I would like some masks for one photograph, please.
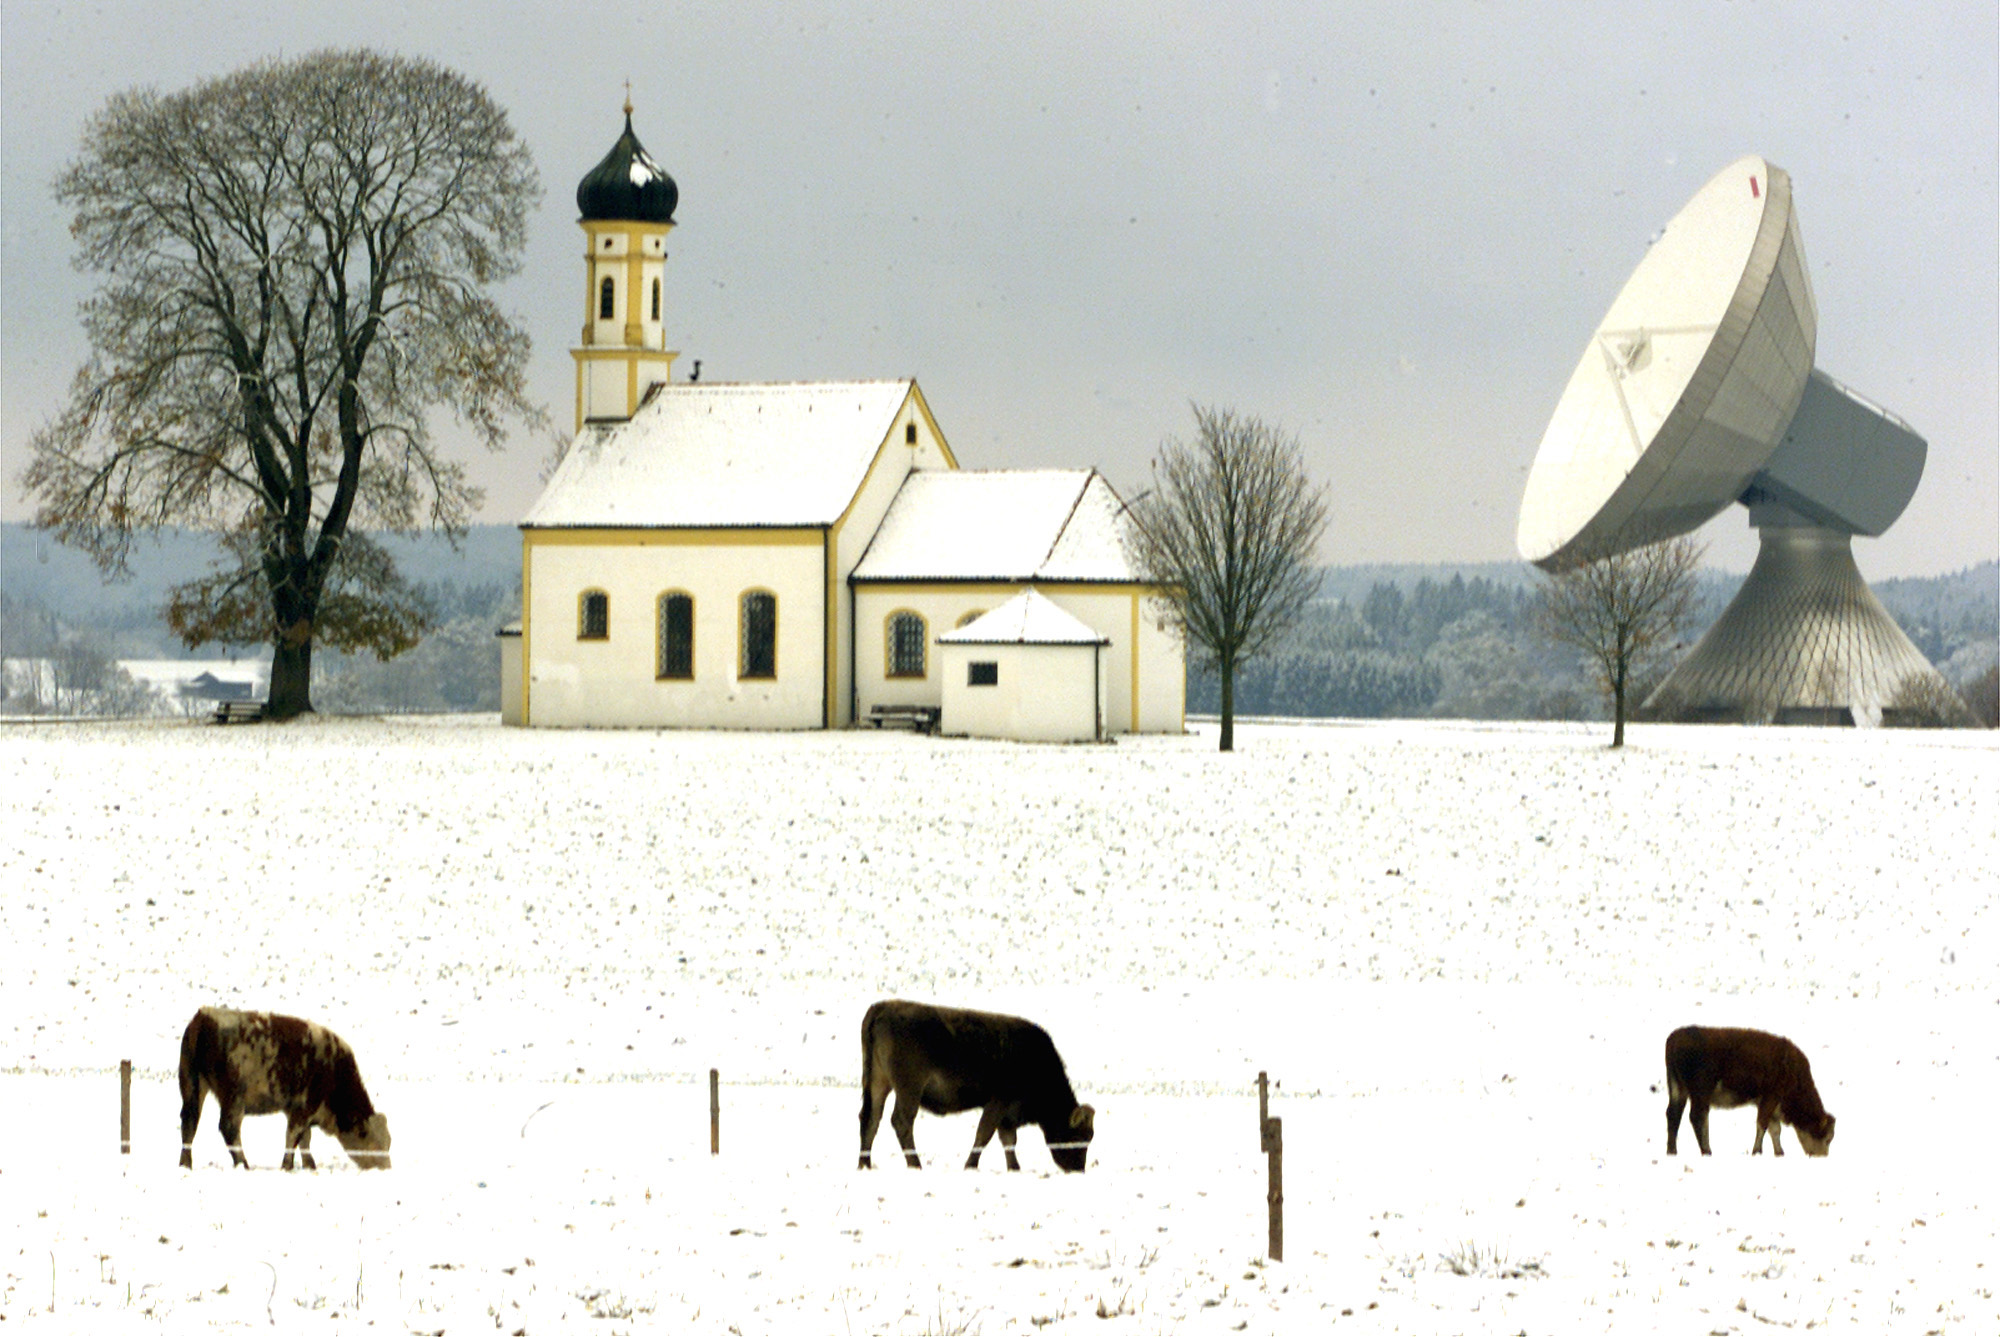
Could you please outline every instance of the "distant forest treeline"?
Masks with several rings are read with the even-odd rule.
[[[1552,645],[1532,624],[1538,574],[1524,563],[1479,566],[1365,566],[1330,568],[1324,573],[1319,597],[1285,641],[1239,671],[1235,700],[1239,713],[1297,717],[1426,717],[1492,719],[1595,719],[1607,709],[1575,654]],[[1872,587],[1914,642],[1963,694],[2000,660],[2000,563],[1989,562],[1949,576],[1882,581]],[[1742,576],[1705,570],[1699,577],[1697,611],[1687,637],[1689,647],[1714,623],[1742,583]],[[1219,684],[1212,674],[1190,672],[1189,710],[1209,714],[1219,709]],[[1641,682],[1633,695],[1642,700],[1653,684]]]
[[[1555,647],[1535,631],[1530,612],[1540,576],[1522,563],[1329,567],[1303,620],[1282,643],[1239,673],[1236,701],[1240,714],[1298,717],[1548,719],[1597,719],[1604,707],[1574,654]],[[519,614],[520,538],[511,525],[471,530],[456,549],[439,538],[389,540],[404,573],[429,598],[438,627],[415,651],[386,663],[324,651],[316,653],[315,704],[331,712],[498,710],[497,628]],[[17,661],[66,655],[114,661],[213,656],[216,649],[188,652],[168,631],[159,612],[167,587],[201,574],[215,558],[215,546],[200,535],[177,532],[138,550],[131,579],[107,585],[86,557],[21,524],[0,525],[0,657]],[[1989,562],[1948,576],[1880,581],[1872,587],[1916,644],[1962,693],[2000,662],[2000,562]],[[1705,571],[1690,644],[1721,613],[1742,577]],[[1219,708],[1215,678],[1191,671],[1187,706],[1196,714]],[[132,696],[111,691],[103,698],[129,708]],[[0,702],[0,711],[21,709],[19,700]]]

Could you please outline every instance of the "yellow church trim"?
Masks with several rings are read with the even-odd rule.
[[[831,729],[838,716],[839,680],[839,596],[842,580],[838,569],[841,538],[859,500],[868,493],[877,470],[891,447],[902,448],[898,430],[907,420],[906,413],[913,408],[921,413],[951,468],[958,467],[928,411],[916,382],[912,380],[904,400],[892,417],[890,428],[877,446],[862,479],[839,516],[828,529],[826,567],[823,725]],[[859,628],[849,628],[850,641]],[[905,468],[905,477],[914,470]]]
[[[605,234],[621,234],[626,235],[628,250],[634,242],[652,236],[663,237],[677,225],[672,223],[661,224],[634,220],[589,220],[579,222],[592,243]],[[586,257],[593,260],[604,259],[596,246],[587,246]]]
[[[1128,727],[1134,732],[1138,731],[1140,712],[1140,610],[1141,594],[1135,590],[1131,597],[1130,630],[1130,716]]]
[[[626,346],[639,347],[643,345],[644,331],[642,299],[644,284],[644,270],[648,257],[636,248],[629,248],[626,260],[626,285],[625,320],[623,330]],[[636,387],[631,401],[636,405]]]
[[[522,621],[520,666],[521,722],[524,728],[531,724],[531,713],[532,617],[532,568],[531,545],[525,540],[522,545]]]
[[[599,528],[523,529],[524,548],[572,546],[633,547],[666,546],[809,546],[821,541],[821,531],[816,528],[781,527],[763,528]]]
[[[912,380],[910,396],[914,401],[930,434],[936,442],[947,463],[947,467],[955,470],[960,467],[943,433],[939,428],[917,383]]]

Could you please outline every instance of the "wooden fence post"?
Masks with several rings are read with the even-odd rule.
[[[1269,1121],[1268,1088],[1268,1075],[1264,1070],[1257,1074],[1259,1144],[1261,1150],[1268,1150],[1268,1136],[1267,1129]]]
[[[127,1059],[120,1062],[120,1146],[121,1154],[129,1155],[131,1150],[131,1094],[132,1062]]]
[[[709,1076],[711,1155],[719,1155],[719,1070],[711,1067]]]
[[[1268,1179],[1267,1197],[1268,1215],[1268,1257],[1274,1261],[1283,1261],[1282,1119],[1270,1117],[1264,1125],[1264,1142],[1267,1155]]]

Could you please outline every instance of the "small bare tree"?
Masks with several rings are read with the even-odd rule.
[[[1571,564],[1545,575],[1534,610],[1539,627],[1553,640],[1582,652],[1612,705],[1614,724],[1612,748],[1623,747],[1629,690],[1634,681],[1672,651],[1694,608],[1697,569],[1705,548],[1688,536],[1627,550],[1609,544],[1583,553]]]
[[[1153,488],[1134,504],[1135,544],[1143,577],[1162,591],[1168,615],[1199,662],[1220,675],[1221,751],[1233,751],[1235,673],[1240,664],[1263,651],[1291,628],[1319,585],[1313,561],[1327,522],[1326,490],[1307,476],[1298,439],[1254,418],[1198,405],[1193,408],[1197,429],[1194,441],[1167,440],[1153,465]]]
[[[269,642],[274,650],[268,716],[282,720],[309,710],[313,641],[389,656],[411,647],[428,624],[427,610],[366,531],[463,530],[481,495],[431,438],[432,413],[448,408],[490,449],[504,443],[503,420],[541,421],[524,394],[529,338],[496,307],[486,290],[516,270],[539,180],[505,113],[477,84],[431,62],[358,51],[330,51],[263,63],[168,95],[147,88],[113,96],[86,126],[80,154],[56,179],[56,197],[72,209],[78,267],[98,277],[81,313],[93,354],[76,375],[65,410],[35,436],[24,483],[39,501],[36,523],[89,552],[107,572],[123,571],[136,534],[182,524],[221,533],[227,557],[214,573],[169,592],[168,621],[187,644]]]

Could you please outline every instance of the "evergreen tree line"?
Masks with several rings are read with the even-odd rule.
[[[1604,718],[1606,706],[1577,657],[1551,643],[1534,623],[1537,584],[1531,573],[1431,575],[1404,568],[1363,585],[1337,568],[1324,573],[1322,593],[1278,647],[1239,669],[1235,703],[1242,714],[1291,717],[1583,720]],[[1988,563],[1951,576],[1881,582],[1877,596],[1984,722],[2000,722],[2000,704],[1988,704],[2000,659],[2000,564]],[[1717,618],[1740,586],[1741,577],[1705,571],[1699,579],[1696,615],[1686,634],[1688,649]],[[1205,715],[1219,709],[1216,677],[1190,668],[1187,710]],[[1636,682],[1633,697],[1643,701],[1658,681]]]

